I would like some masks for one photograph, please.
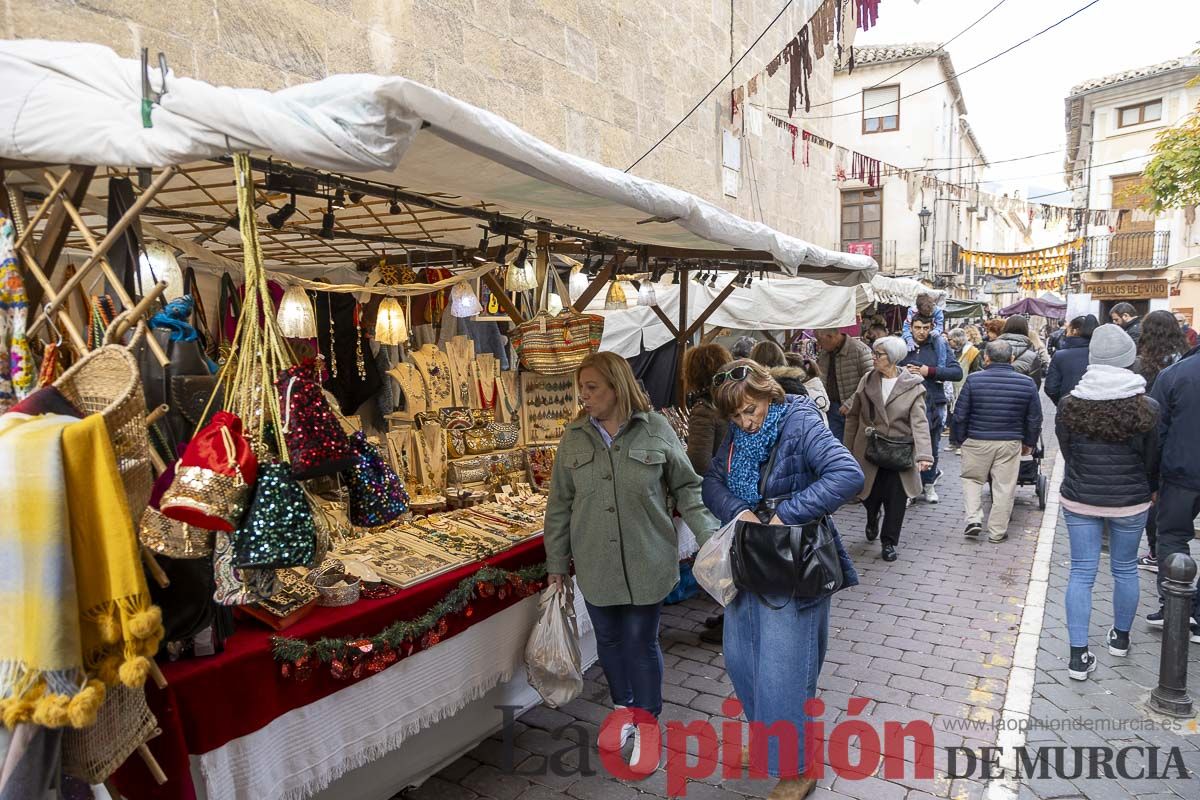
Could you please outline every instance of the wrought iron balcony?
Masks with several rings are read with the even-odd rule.
[[[1140,232],[1117,233],[1112,235],[1087,237],[1083,251],[1079,256],[1079,271],[1161,268],[1167,266],[1170,231],[1144,231]]]

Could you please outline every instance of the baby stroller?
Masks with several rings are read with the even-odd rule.
[[[1046,509],[1048,490],[1048,479],[1041,471],[1041,465],[1045,454],[1042,440],[1040,436],[1029,458],[1021,460],[1017,480],[1017,486],[1036,486],[1035,490],[1038,501],[1038,507],[1042,510]]]

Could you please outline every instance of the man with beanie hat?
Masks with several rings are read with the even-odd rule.
[[[1200,348],[1194,347],[1177,362],[1160,372],[1155,381],[1151,395],[1160,405],[1159,431],[1162,450],[1158,496],[1156,508],[1157,536],[1157,557],[1161,566],[1172,553],[1187,553],[1194,535],[1195,519],[1200,513],[1200,469],[1197,455],[1200,449]],[[1191,641],[1200,643],[1200,591],[1193,598]],[[1149,624],[1158,627],[1163,625],[1162,609],[1146,617]],[[1158,577],[1161,597],[1161,583],[1164,577],[1161,567]]]

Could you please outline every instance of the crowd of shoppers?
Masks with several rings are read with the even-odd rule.
[[[738,340],[735,354],[716,343],[690,349],[683,366],[689,413],[686,450],[664,418],[654,413],[624,359],[603,352],[590,356],[576,372],[582,409],[560,440],[544,527],[550,584],[562,588],[572,568],[596,632],[599,655],[614,707],[633,707],[655,717],[662,711],[663,660],[658,641],[659,609],[679,578],[674,512],[705,542],[723,524],[824,531],[842,577],[816,593],[741,590],[721,615],[713,616],[703,638],[723,645],[726,668],[748,722],[791,723],[802,734],[825,656],[832,593],[856,585],[857,575],[832,517],[846,502],[859,501],[866,507],[865,540],[879,540],[882,561],[896,561],[907,509],[917,498],[936,504],[940,439],[948,422],[950,444],[960,449],[966,537],[1006,541],[1021,463],[1038,447],[1043,422],[1039,386],[1057,407],[1054,426],[1065,467],[1060,500],[1070,539],[1071,569],[1066,598],[1070,679],[1085,680],[1097,667],[1087,637],[1102,546],[1107,536],[1113,580],[1112,622],[1104,644],[1115,657],[1129,653],[1138,598],[1138,547],[1143,530],[1150,539],[1149,561],[1187,551],[1200,505],[1200,482],[1193,458],[1200,444],[1200,359],[1174,314],[1154,311],[1143,318],[1117,306],[1108,325],[1089,315],[1072,318],[1057,338],[1052,360],[1022,316],[937,331],[943,322],[917,307],[906,322],[910,341],[869,326],[860,339],[843,330],[816,331],[817,360],[786,352],[773,341]],[[765,767],[777,781],[770,799],[800,800],[814,789],[804,774],[806,750],[802,735],[798,753],[779,753],[780,739],[770,738]],[[658,766],[659,753],[644,754],[635,725],[620,734],[634,741],[631,766],[648,774]],[[984,486],[990,486],[991,506],[985,522]],[[1162,626],[1162,611],[1149,615],[1148,626]],[[1192,640],[1200,642],[1200,627],[1192,620]]]

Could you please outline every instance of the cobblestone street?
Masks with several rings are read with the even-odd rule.
[[[899,560],[889,565],[880,560],[878,543],[865,542],[862,506],[844,508],[835,517],[861,578],[861,586],[835,595],[827,657],[819,684],[827,733],[846,717],[851,696],[871,700],[861,716],[882,732],[884,721],[926,720],[935,727],[934,779],[870,777],[856,781],[827,774],[812,797],[872,800],[917,800],[928,797],[973,798],[992,797],[1051,798],[1198,797],[1195,781],[1049,780],[984,784],[978,769],[972,779],[948,777],[946,747],[993,747],[1004,708],[1022,708],[1037,719],[1144,719],[1143,700],[1157,680],[1158,634],[1148,632],[1140,618],[1133,629],[1134,651],[1119,663],[1100,646],[1111,620],[1111,579],[1103,562],[1096,588],[1091,639],[1101,665],[1090,682],[1069,681],[1065,671],[1067,651],[1063,595],[1070,566],[1066,532],[1059,518],[1049,569],[1044,615],[1031,615],[1041,627],[1036,652],[1036,679],[1014,678],[1014,657],[1031,580],[1042,521],[1033,487],[1019,487],[1008,541],[998,544],[964,538],[959,460],[943,443],[940,504],[910,506],[902,534]],[[538,707],[520,718],[515,735],[515,771],[505,770],[505,749],[498,734],[406,796],[412,800],[486,797],[501,800],[571,797],[580,800],[668,795],[663,769],[642,782],[624,783],[605,774],[594,752],[595,731],[611,708],[601,671],[597,665],[590,670],[583,695],[560,710]],[[663,610],[662,638],[666,666],[663,720],[722,722],[721,702],[732,693],[720,647],[699,642],[698,634],[716,605],[703,596]],[[1157,731],[1125,734],[1068,730],[1052,734],[1040,729],[1029,731],[1029,746],[1151,743],[1163,747],[1180,746],[1188,769],[1200,772],[1200,738]],[[689,786],[687,796],[701,800],[767,796],[774,781],[722,780],[718,772]],[[593,775],[542,775],[547,758],[571,746],[579,731],[587,731]],[[1042,471],[1050,478],[1055,462],[1051,409],[1047,408],[1047,455]],[[1153,575],[1144,572],[1141,616],[1153,609]],[[573,723],[566,740],[553,738],[554,731]],[[1193,648],[1192,676],[1200,675],[1198,648]],[[571,750],[563,760],[577,764],[579,750]],[[1047,511],[1058,515],[1055,497]],[[1022,673],[1033,676],[1033,661]],[[906,761],[916,758],[910,744]],[[1022,743],[1009,737],[999,744]]]

